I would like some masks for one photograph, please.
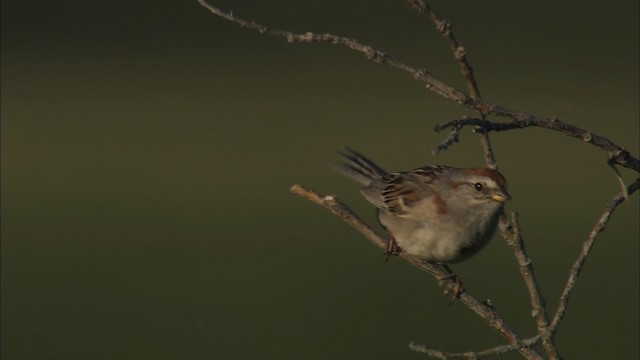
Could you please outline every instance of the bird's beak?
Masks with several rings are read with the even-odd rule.
[[[510,195],[507,193],[503,191],[498,191],[491,195],[491,198],[496,201],[500,202],[504,202],[511,199]]]

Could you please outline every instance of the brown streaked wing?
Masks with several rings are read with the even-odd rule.
[[[444,171],[444,170],[451,169],[451,167],[440,165],[429,165],[422,167],[413,170],[409,173],[418,178],[418,181],[428,184],[432,182],[434,178]]]
[[[387,211],[399,216],[408,215],[408,208],[410,208],[424,196],[424,189],[415,182],[414,177],[409,173],[394,173],[386,176],[383,180],[387,185],[382,192]]]

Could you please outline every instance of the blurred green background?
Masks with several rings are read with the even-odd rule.
[[[2,305],[2,359],[355,359],[424,358],[408,349],[410,340],[448,351],[478,350],[503,343],[500,337],[460,303],[449,305],[435,282],[397,258],[384,265],[381,252],[328,212],[287,192],[294,182],[339,196],[372,223],[373,211],[357,192],[356,184],[329,169],[337,150],[349,145],[365,153],[389,170],[403,170],[431,163],[465,166],[483,165],[478,140],[466,129],[459,144],[435,158],[430,151],[447,134],[433,134],[434,124],[472,113],[427,91],[406,73],[370,61],[352,50],[327,44],[295,44],[240,28],[207,12],[194,1],[2,1]],[[555,116],[609,138],[638,155],[638,1],[526,1],[435,1],[431,5],[451,21],[458,37],[465,45],[486,101],[538,115]],[[608,200],[619,190],[602,150],[540,128],[492,134],[495,152],[514,198],[507,210],[520,212],[523,234],[550,309],[554,310],[569,267]],[[589,257],[558,333],[558,346],[567,359],[634,359],[638,357],[638,193],[618,210]],[[300,32],[329,32],[359,39],[464,88],[464,84],[446,44],[430,23],[399,1],[312,1],[215,1],[236,14],[270,26]],[[455,267],[470,291],[490,301],[522,335],[534,334],[527,296],[510,249],[497,237],[483,253]],[[638,174],[622,169],[627,183]]]

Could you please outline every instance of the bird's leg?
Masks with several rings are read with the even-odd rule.
[[[400,249],[397,244],[396,240],[390,232],[388,232],[387,241],[387,246],[384,254],[387,255],[385,262],[386,263],[392,255],[398,255],[400,251]]]
[[[460,277],[454,273],[452,269],[446,264],[440,264],[447,273],[447,275],[438,280],[442,282],[446,280],[451,280],[451,284],[444,290],[445,295],[448,295],[450,290],[452,291],[452,298],[449,303],[450,304],[457,299],[459,299],[461,295],[464,291]]]

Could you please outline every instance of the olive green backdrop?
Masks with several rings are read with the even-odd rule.
[[[502,339],[460,303],[449,304],[434,281],[396,258],[384,265],[382,255],[361,236],[321,208],[287,193],[291,184],[298,183],[339,196],[372,223],[373,211],[358,193],[356,184],[329,169],[337,150],[347,145],[362,151],[391,171],[435,163],[464,166],[483,165],[477,137],[466,129],[459,143],[442,155],[431,156],[431,149],[447,135],[432,133],[434,124],[473,113],[432,93],[404,72],[369,61],[359,53],[329,44],[294,44],[244,29],[209,14],[194,1],[35,1],[2,1],[2,359],[421,359],[406,347],[411,340],[449,351],[478,350],[503,343]],[[431,5],[448,18],[467,49],[485,100],[534,114],[557,117],[607,137],[638,155],[638,1],[530,1],[436,1]],[[620,190],[603,151],[572,138],[538,128],[492,134],[495,152],[514,197],[507,210],[521,212],[523,234],[550,308],[554,310],[569,267],[605,205]],[[638,357],[638,193],[621,206],[589,257],[558,334],[558,346],[567,359],[633,359]],[[256,1],[215,1],[224,9],[276,28],[342,34],[375,46],[465,88],[446,44],[430,23],[399,1]],[[511,252],[499,237],[483,253],[455,267],[469,290],[491,302],[522,335],[534,334],[527,296]],[[622,170],[627,183],[638,174]]]

